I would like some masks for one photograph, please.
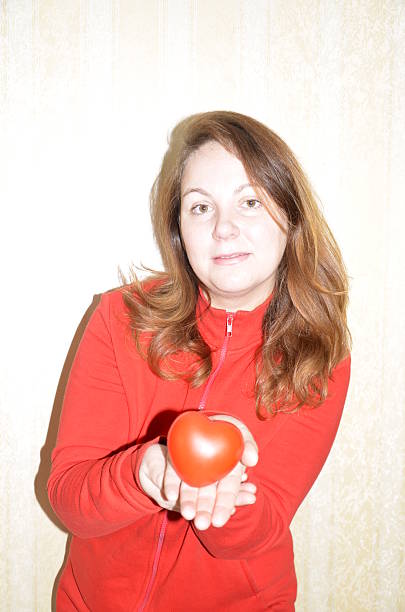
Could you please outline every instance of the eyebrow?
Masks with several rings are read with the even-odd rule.
[[[193,192],[199,193],[206,196],[211,197],[210,193],[201,188],[191,188],[189,189],[188,189],[183,193],[181,197],[184,198],[191,193],[195,193]],[[246,183],[241,185],[234,190],[234,195],[238,194],[246,188],[249,187],[253,188],[253,187],[250,183]]]

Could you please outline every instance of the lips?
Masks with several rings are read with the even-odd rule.
[[[213,257],[214,262],[217,264],[231,265],[236,263],[240,263],[249,257],[249,253],[243,252],[235,252],[237,253],[224,254]]]

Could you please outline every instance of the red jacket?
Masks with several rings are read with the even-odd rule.
[[[68,559],[58,587],[57,609],[99,612],[138,611],[183,611],[222,610],[251,612],[268,609],[283,611],[294,610],[296,587],[290,522],[323,466],[335,437],[345,400],[350,375],[350,357],[341,362],[330,379],[328,399],[317,409],[303,409],[295,414],[280,414],[266,422],[256,417],[252,386],[254,382],[253,352],[261,342],[261,323],[268,301],[250,312],[239,311],[233,315],[231,337],[226,332],[226,311],[210,308],[199,323],[201,333],[212,349],[214,373],[220,362],[220,368],[204,387],[192,388],[183,380],[165,381],[156,376],[137,352],[128,332],[122,295],[119,290],[103,295],[84,333],[68,381],[48,489],[52,507],[73,535]],[[208,386],[209,391],[204,400],[204,409],[232,414],[248,426],[259,446],[259,463],[248,470],[249,480],[257,485],[256,504],[239,508],[224,527],[199,531],[179,514],[163,510],[142,491],[138,478],[139,466],[147,446],[166,434],[172,419],[181,411],[198,408]]]

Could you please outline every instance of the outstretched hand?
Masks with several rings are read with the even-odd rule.
[[[249,430],[242,422],[235,418],[227,415],[209,416],[213,420],[224,420],[232,423],[240,429],[244,440],[244,450],[241,460],[232,471],[219,481],[200,488],[192,487],[180,479],[171,464],[166,446],[158,444],[151,445],[147,450],[142,461],[139,472],[140,483],[146,494],[153,499],[163,508],[180,512],[186,520],[193,520],[196,528],[200,530],[206,529],[211,525],[222,528],[234,513],[236,507],[255,503],[256,485],[247,482],[246,467],[253,467],[258,462],[258,453],[257,446],[252,435]]]

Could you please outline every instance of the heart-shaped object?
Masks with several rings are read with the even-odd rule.
[[[213,483],[222,478],[232,470],[241,458],[244,446],[243,438],[240,431],[234,424],[220,420],[211,420],[201,412],[193,411],[188,411],[179,415],[172,424],[168,433],[167,443],[170,459],[177,473],[182,480],[193,487],[201,487]]]

